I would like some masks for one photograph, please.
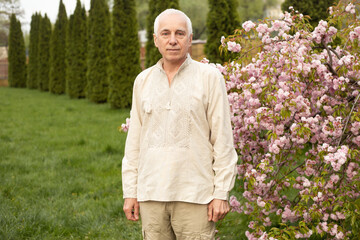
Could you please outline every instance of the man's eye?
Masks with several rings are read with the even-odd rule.
[[[166,32],[163,32],[162,35],[164,36],[168,36],[170,34]]]

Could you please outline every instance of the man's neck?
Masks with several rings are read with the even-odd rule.
[[[163,66],[162,66],[166,74],[168,79],[169,85],[170,86],[174,76],[175,76],[182,64],[185,62],[186,58],[183,61],[175,63],[173,63],[165,61],[163,62]]]
[[[185,62],[186,58],[183,60],[175,63],[166,61],[163,62],[163,68],[166,73],[176,73],[183,63]]]

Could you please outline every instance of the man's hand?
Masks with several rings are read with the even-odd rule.
[[[216,222],[224,218],[226,215],[230,210],[229,204],[226,200],[214,199],[208,204],[208,221],[211,221]]]
[[[139,219],[139,205],[137,201],[137,198],[126,198],[124,202],[123,210],[125,213],[127,219],[133,221],[138,221]]]

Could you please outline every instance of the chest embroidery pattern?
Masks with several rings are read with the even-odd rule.
[[[157,84],[151,98],[150,104],[152,109],[150,113],[148,113],[148,119],[150,128],[145,137],[149,148],[162,148],[166,147],[183,148],[189,148],[190,128],[191,87],[190,80],[184,79],[175,79],[179,80],[170,87],[166,85]]]

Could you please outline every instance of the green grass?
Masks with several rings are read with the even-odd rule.
[[[140,224],[127,221],[122,211],[123,202],[121,188],[121,161],[123,154],[126,134],[118,132],[117,128],[129,114],[129,110],[112,110],[107,104],[99,105],[91,103],[87,100],[71,100],[66,96],[57,96],[35,90],[4,88],[0,88],[0,239],[141,239]]]
[[[140,223],[134,223],[126,220],[122,210],[123,203],[121,181],[121,162],[124,150],[126,134],[118,132],[117,128],[129,115],[129,110],[115,110],[110,108],[108,104],[94,104],[85,99],[79,100],[72,100],[64,95],[59,96],[35,90],[7,88],[0,88],[0,239],[107,239],[136,240],[141,239],[141,230]],[[246,217],[235,213],[229,213],[227,217],[216,226],[219,231],[217,237],[228,240],[245,239],[244,232],[247,228]]]

